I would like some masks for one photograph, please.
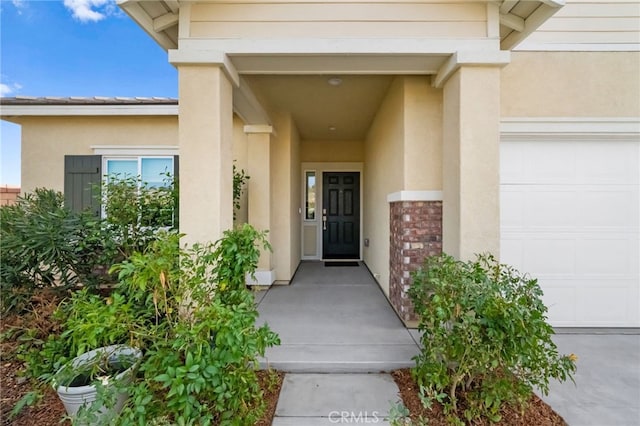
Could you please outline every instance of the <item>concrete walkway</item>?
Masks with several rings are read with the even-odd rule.
[[[385,424],[391,406],[400,400],[397,387],[388,372],[398,368],[414,366],[412,358],[418,351],[419,334],[404,327],[365,267],[325,267],[322,262],[303,262],[290,286],[276,286],[257,294],[260,322],[266,322],[281,336],[282,346],[269,349],[261,365],[287,372],[276,411],[273,426],[306,426],[341,424]],[[575,376],[576,383],[552,383],[549,395],[542,398],[572,426],[640,426],[640,335],[637,330],[616,331],[592,330],[575,334],[575,330],[564,330],[553,337],[561,353],[578,355],[578,370]]]
[[[270,327],[280,335],[281,345],[267,350],[265,362],[274,368],[287,372],[338,373],[375,373],[413,366],[412,357],[418,353],[418,344],[399,319],[365,266],[353,267],[325,267],[323,262],[302,262],[290,286],[272,286],[258,304],[260,320],[268,323]]]
[[[397,386],[388,372],[400,368],[413,366],[412,357],[418,353],[418,344],[396,315],[366,267],[325,267],[322,262],[302,262],[290,286],[275,286],[258,296],[260,321],[265,322],[280,335],[281,345],[267,350],[263,365],[287,372],[273,422],[274,426],[305,426],[345,424],[389,424],[387,420],[391,406],[400,400]]]

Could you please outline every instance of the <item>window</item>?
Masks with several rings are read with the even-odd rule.
[[[305,174],[305,220],[315,220],[316,200],[316,180],[315,171],[306,171]]]
[[[120,218],[113,218],[118,221],[124,221],[139,220],[142,226],[163,227],[170,227],[175,225],[176,214],[175,209],[177,202],[173,188],[174,162],[174,157],[165,156],[145,157],[112,157],[103,159],[107,185],[107,191],[113,191],[107,197],[109,201],[103,206],[103,216],[124,216]],[[110,204],[121,206],[125,204],[131,208],[128,213],[120,209],[116,211],[111,208]]]

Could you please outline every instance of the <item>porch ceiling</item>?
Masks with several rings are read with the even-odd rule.
[[[363,140],[385,95],[393,77],[386,75],[252,75],[243,77],[260,102],[271,110],[291,112],[302,140]],[[336,85],[329,84],[331,79],[339,79],[340,84]],[[334,84],[339,80],[333,80]]]

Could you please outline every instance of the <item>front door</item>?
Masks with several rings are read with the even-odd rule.
[[[360,259],[360,172],[323,172],[323,207],[322,211],[323,229],[323,259]]]

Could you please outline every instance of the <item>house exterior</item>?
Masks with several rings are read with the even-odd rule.
[[[409,325],[414,319],[407,296],[410,274],[426,256],[444,251],[464,260],[485,251],[539,278],[554,326],[587,327],[640,327],[640,3],[636,1],[552,0],[450,1],[182,1],[121,1],[120,6],[168,52],[168,59],[179,71],[179,99],[94,99],[10,98],[2,100],[2,118],[22,125],[22,191],[44,186],[66,191],[68,199],[93,169],[100,174],[136,162],[139,173],[157,163],[180,171],[180,228],[187,243],[215,240],[232,225],[232,163],[250,174],[246,205],[238,218],[268,232],[274,253],[262,253],[257,277],[260,284],[289,283],[301,260],[352,259],[363,260],[402,319]]]

